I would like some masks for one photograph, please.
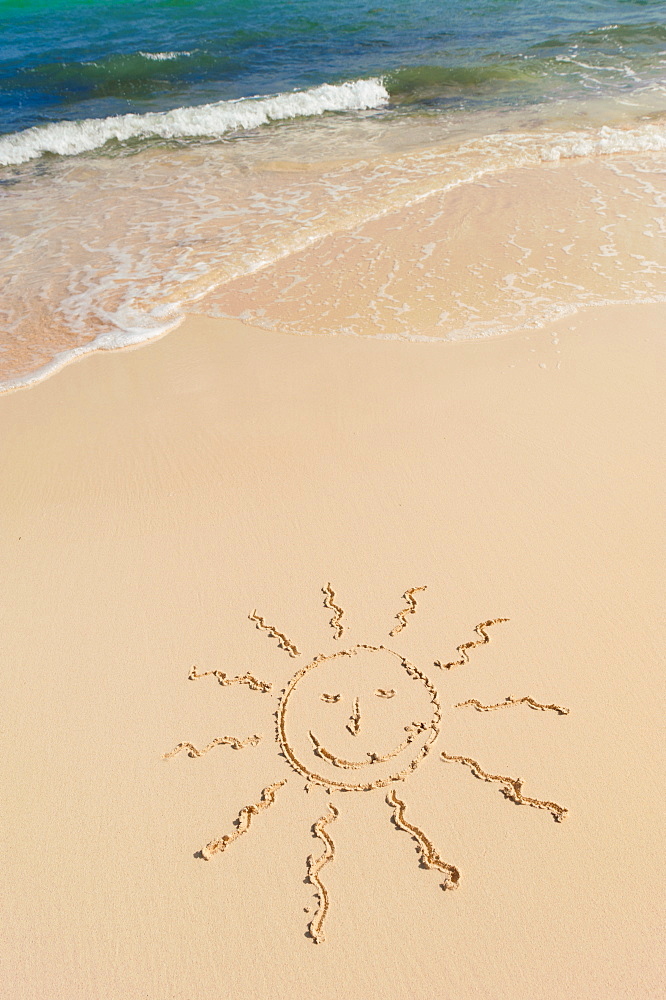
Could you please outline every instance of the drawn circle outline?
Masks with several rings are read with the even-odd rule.
[[[405,657],[383,645],[376,646],[360,643],[346,650],[340,650],[330,655],[320,654],[293,675],[281,697],[277,715],[277,738],[283,753],[294,770],[303,776],[309,782],[320,785],[329,790],[364,791],[384,787],[390,784],[404,779],[417,768],[430,751],[440,732],[441,714],[441,707],[436,689],[428,677]],[[289,700],[295,688],[305,675],[323,663],[344,656],[352,656],[362,649],[373,651],[385,651],[397,658],[408,674],[422,683],[430,695],[430,700],[434,710],[431,723],[429,727],[430,735],[415,758],[405,767],[392,775],[371,782],[353,783],[326,778],[313,772],[297,758],[287,739],[285,728],[285,718]]]

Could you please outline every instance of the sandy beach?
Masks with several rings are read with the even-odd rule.
[[[591,307],[534,330],[460,343],[410,343],[354,337],[295,337],[232,320],[192,315],[177,331],[140,349],[85,357],[38,385],[0,397],[3,564],[0,613],[5,663],[2,722],[5,888],[3,995],[9,998],[192,1000],[354,997],[375,1000],[443,998],[645,1000],[659,996],[663,969],[658,943],[663,887],[659,665],[662,526],[664,305]],[[305,668],[311,694],[286,712],[285,730],[297,764],[287,758],[275,717],[297,673]],[[404,779],[367,790],[326,790],[325,781],[356,782],[394,774],[392,748],[413,741],[395,755]],[[429,730],[416,727],[417,691],[428,694]],[[398,654],[383,682],[382,646]],[[329,760],[316,754],[309,732],[330,747]],[[358,655],[315,661],[363,645]]]
[[[657,1000],[664,995],[663,660],[666,264],[666,0],[511,0],[385,0],[376,8],[346,0],[87,1],[6,0],[0,8],[0,792],[0,1000]]]

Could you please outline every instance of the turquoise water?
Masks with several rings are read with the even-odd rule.
[[[662,83],[666,61],[666,2],[653,0],[461,0],[370,0],[366,4],[341,0],[117,0],[0,0],[0,135],[55,122],[164,111],[258,95],[272,95],[363,78],[382,78],[391,100],[387,108],[420,108],[453,114],[470,109],[547,103],[592,95],[620,98]]]

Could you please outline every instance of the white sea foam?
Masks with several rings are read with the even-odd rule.
[[[266,97],[249,98],[143,114],[130,114],[99,119],[85,119],[81,121],[64,121],[36,127],[0,138],[0,165],[16,165],[49,153],[69,156],[98,149],[111,140],[125,141],[136,138],[151,138],[220,137],[229,131],[255,128],[269,122],[304,116],[316,116],[326,112],[361,110],[381,107],[388,103],[389,95],[380,79],[366,79],[335,85],[326,84],[307,90]]]
[[[556,161],[560,159],[621,153],[661,152],[666,150],[666,131],[663,126],[645,125],[638,129],[620,129],[603,126],[596,133],[590,135],[578,132],[564,133],[544,145],[541,156],[544,161]]]
[[[192,51],[177,51],[157,52],[153,53],[151,52],[139,51],[139,55],[150,60],[157,61],[167,61],[177,59],[183,57],[187,57],[192,55]]]
[[[0,380],[0,394],[4,392],[28,387],[42,381],[63,368],[70,363],[88,354],[103,350],[118,350],[140,345],[163,336],[179,326],[183,318],[179,316],[173,320],[160,326],[129,332],[106,333],[100,335],[91,341],[78,347],[57,353],[52,360],[35,370],[14,378]]]

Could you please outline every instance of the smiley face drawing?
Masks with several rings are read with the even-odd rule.
[[[333,790],[357,791],[383,787],[403,779],[421,763],[439,734],[441,711],[435,688],[425,675],[399,654],[385,647],[359,644],[352,648],[317,657],[293,676],[280,700],[277,731],[282,752],[294,769],[309,782]],[[298,715],[321,720],[317,733],[311,727],[306,734],[290,721]],[[387,748],[374,739],[386,728],[395,733],[395,743]],[[418,718],[404,722],[405,701],[413,715],[416,702]],[[327,713],[315,712],[317,699],[331,707]]]
[[[330,908],[329,893],[319,873],[335,859],[335,844],[328,828],[341,812],[331,799],[339,793],[372,792],[383,789],[395,826],[413,838],[423,867],[436,870],[443,876],[442,889],[456,889],[460,882],[460,870],[442,858],[425,832],[405,819],[405,802],[398,796],[395,786],[404,782],[430,754],[440,734],[442,713],[438,692],[430,676],[398,652],[381,644],[360,643],[326,654],[320,653],[293,675],[280,694],[277,707],[275,739],[291,773],[305,780],[306,792],[318,786],[329,796],[327,812],[313,823],[312,833],[325,847],[319,855],[307,858],[307,879],[313,886],[318,903],[308,928],[309,937],[318,944],[325,940],[323,928]],[[531,798],[522,794],[523,779],[488,773],[474,759],[440,752],[440,759],[465,764],[478,779],[498,783],[504,796],[515,803],[549,811],[558,822],[565,818],[567,810],[552,801]],[[249,830],[254,819],[275,803],[278,791],[290,780],[288,775],[263,788],[259,802],[241,808],[233,832],[207,844],[199,854],[205,861],[222,852]],[[212,675],[222,687],[239,684],[266,695],[272,691],[272,684],[249,673],[230,676],[220,669],[199,673],[195,666],[188,677],[193,680]],[[474,630],[478,637],[457,646],[458,659],[446,663],[435,661],[432,668],[444,671],[467,664],[470,650],[491,642],[487,629],[508,619],[498,618],[479,623]],[[216,747],[227,745],[237,750],[257,745],[263,737],[256,735],[243,738],[226,736],[217,738],[200,750],[187,741],[162,756],[169,759],[186,749],[190,757],[198,757]],[[475,699],[457,704],[456,708],[471,707],[484,712],[524,704],[534,709],[566,715],[569,710],[554,704],[543,704],[527,696],[517,699],[510,696],[496,705],[483,705]],[[405,607],[395,616],[397,623],[388,634],[393,638],[405,629],[418,608],[415,594],[427,589],[421,586],[404,592]],[[254,611],[249,616],[259,629],[268,633],[291,658],[302,655],[296,645]],[[330,583],[323,588],[325,607],[333,611],[330,624],[338,641],[346,630],[343,610],[337,603]]]

